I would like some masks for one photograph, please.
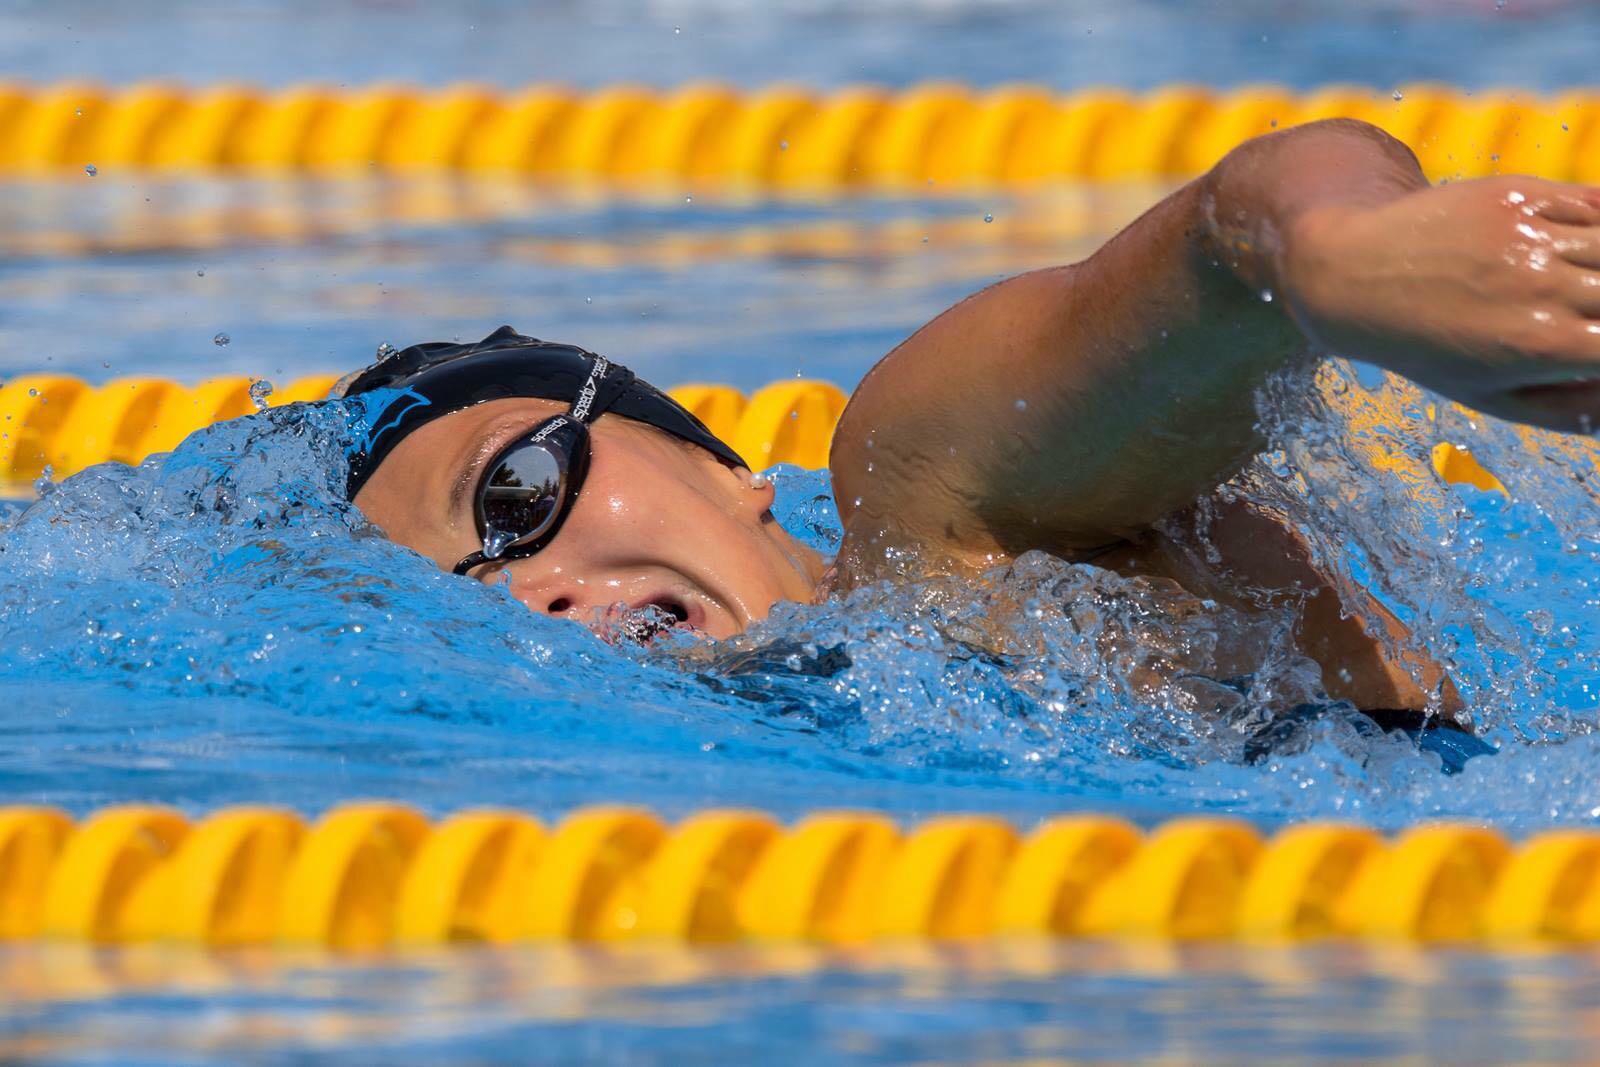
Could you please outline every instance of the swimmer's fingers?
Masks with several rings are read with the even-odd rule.
[[[1585,186],[1549,182],[1540,184],[1544,187],[1529,203],[1532,213],[1551,223],[1577,227],[1589,227],[1600,226],[1600,189]]]
[[[1600,328],[1600,272],[1592,271],[1576,271],[1573,276],[1567,283],[1568,294],[1567,301],[1571,309],[1587,321],[1581,325],[1594,328]]]
[[[1590,270],[1600,270],[1600,225],[1579,225],[1550,223],[1547,227],[1552,248],[1561,259],[1572,265]]]

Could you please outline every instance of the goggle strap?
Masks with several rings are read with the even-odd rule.
[[[634,378],[632,372],[611,362],[598,354],[592,356],[593,361],[588,375],[569,409],[569,414],[583,424],[590,424],[608,409],[622,394]]]

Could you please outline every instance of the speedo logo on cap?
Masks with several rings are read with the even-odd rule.
[[[598,382],[606,376],[611,365],[605,357],[597,355],[589,375],[572,406],[571,415],[581,421],[586,421],[596,394]]]

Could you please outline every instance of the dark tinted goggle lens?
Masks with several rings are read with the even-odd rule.
[[[523,441],[501,457],[480,492],[479,515],[487,555],[497,556],[514,544],[535,540],[547,533],[557,520],[563,507],[567,480],[565,441],[557,441],[558,434],[542,442]]]

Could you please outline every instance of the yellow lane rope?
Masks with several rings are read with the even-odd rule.
[[[162,941],[217,946],[272,943],[358,949],[459,942],[608,941],[849,943],[891,939],[968,939],[1002,935],[1189,940],[1302,941],[1331,938],[1428,943],[1589,943],[1600,939],[1600,831],[1554,830],[1514,845],[1492,830],[1468,825],[1422,824],[1389,839],[1356,825],[1300,823],[1267,838],[1244,822],[1222,818],[1179,818],[1145,832],[1114,816],[1076,815],[1053,818],[1025,835],[1005,820],[981,816],[942,816],[908,828],[876,814],[821,811],[787,827],[758,812],[707,809],[670,826],[645,809],[603,806],[580,809],[552,827],[512,810],[465,810],[433,824],[405,804],[361,802],[335,808],[313,823],[277,807],[228,807],[194,823],[167,807],[131,804],[99,810],[77,824],[50,807],[0,807],[0,940],[53,939],[113,943]]]
[[[67,375],[35,374],[12,378],[0,385],[0,487],[24,487],[49,469],[57,479],[104,461],[137,463],[149,455],[171,450],[194,430],[255,411],[248,376],[223,376],[189,386],[154,377],[121,378],[96,387]],[[748,397],[730,385],[686,384],[668,391],[759,470],[782,462],[813,469],[826,467],[832,434],[847,399],[843,391],[828,382],[790,379],[769,384]],[[1440,441],[1431,452],[1434,472],[1447,482],[1507,493],[1499,479],[1480,464],[1466,447]],[[325,398],[337,375],[314,375],[297,380],[269,394],[267,404],[275,406]]]
[[[694,84],[665,92],[621,84],[585,93],[546,84],[503,92],[471,84],[431,90],[387,84],[349,90],[306,84],[272,92],[231,85],[192,90],[161,84],[112,89],[88,83],[0,84],[0,173],[45,173],[61,169],[335,173],[376,170],[494,172],[614,184],[712,184],[778,189],[994,187],[1064,179],[1120,180],[1197,174],[1247,137],[1319,118],[1346,116],[1374,122],[1414,147],[1433,178],[1527,172],[1558,179],[1600,182],[1600,91],[1582,88],[1548,98],[1511,90],[1475,94],[1439,85],[1414,85],[1390,92],[1336,85],[1301,94],[1270,85],[1224,91],[1174,84],[1139,96],[1104,88],[1062,94],[1027,84],[982,91],[941,81],[894,92],[864,86],[821,92],[786,85],[745,92],[714,84]]]
[[[48,468],[59,478],[108,459],[133,464],[151,454],[170,450],[192,432],[215,422],[251,413],[256,408],[250,392],[252,379],[242,376],[217,377],[190,387],[159,378],[137,377],[118,379],[96,387],[66,375],[34,374],[8,379],[0,387],[0,485],[28,483]],[[769,384],[749,397],[726,385],[685,385],[669,391],[759,469],[781,462],[816,468],[826,466],[829,441],[846,399],[840,388],[825,382],[791,379]],[[297,380],[271,393],[266,403],[277,405],[325,398],[338,375],[316,375]]]

